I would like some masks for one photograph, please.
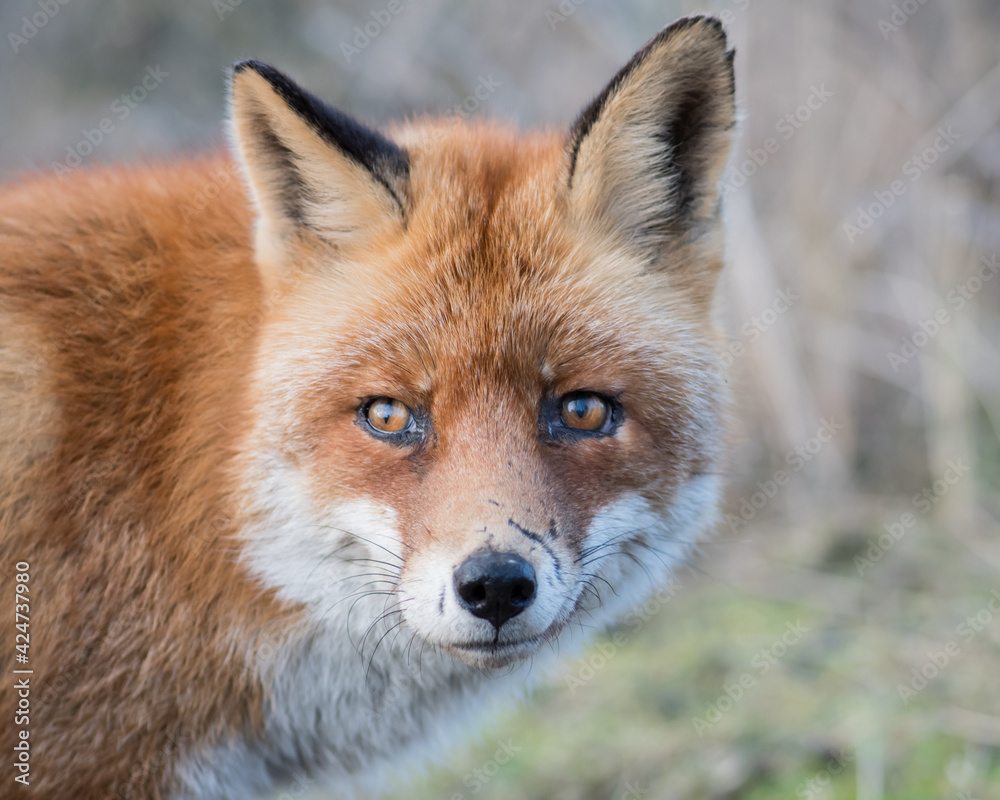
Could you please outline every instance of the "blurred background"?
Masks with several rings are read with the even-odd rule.
[[[997,0],[704,0],[559,0],[464,3],[447,0],[342,2],[239,0],[3,0],[0,14],[0,176],[193,154],[224,148],[225,67],[246,55],[272,62],[333,103],[372,123],[423,112],[484,114],[528,125],[566,125],[647,38],[682,13],[720,13],[735,44],[742,129],[726,183],[731,261],[722,307],[739,410],[727,516],[694,568],[567,668],[526,706],[508,711],[464,750],[392,796],[439,799],[823,798],[988,800],[1000,798],[1000,13]],[[306,796],[297,784],[281,797]]]

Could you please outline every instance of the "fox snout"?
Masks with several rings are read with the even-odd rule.
[[[498,635],[502,625],[524,611],[534,601],[537,586],[535,570],[527,560],[514,552],[493,552],[489,551],[474,555],[463,562],[454,572],[454,588],[461,605],[471,614],[492,624]]]

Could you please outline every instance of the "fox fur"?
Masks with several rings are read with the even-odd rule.
[[[690,16],[666,28],[644,46],[566,131],[521,133],[496,123],[425,119],[376,131],[327,106],[268,65],[246,60],[232,69],[231,114],[235,158],[80,171],[67,178],[28,176],[2,188],[0,208],[0,596],[13,603],[16,563],[30,564],[30,659],[25,667],[5,644],[0,701],[6,764],[17,740],[12,669],[30,668],[30,787],[25,797],[202,800],[267,796],[297,783],[376,791],[390,772],[439,751],[494,701],[521,691],[559,652],[573,652],[593,629],[612,624],[664,583],[716,521],[728,399],[712,305],[724,250],[719,191],[734,126],[733,58],[718,20]],[[531,603],[503,624],[470,614],[456,594],[456,568],[475,553],[507,553],[533,575]],[[373,430],[364,410],[372,398],[390,398],[410,415],[405,437]],[[581,391],[607,412],[601,431],[568,429],[559,409]]]

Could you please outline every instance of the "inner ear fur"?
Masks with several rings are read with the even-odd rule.
[[[698,16],[681,19],[663,30],[644,46],[581,113],[567,138],[570,206],[576,217],[639,250],[651,263],[660,260],[668,243],[695,239],[709,233],[719,216],[719,185],[728,157],[735,124],[734,58],[721,23],[715,18]]]
[[[249,59],[233,66],[231,85],[231,135],[258,210],[257,246],[259,259],[279,258],[290,237],[315,236],[339,248],[363,242],[380,229],[403,224],[408,209],[409,153],[383,135],[324,103],[269,65]]]

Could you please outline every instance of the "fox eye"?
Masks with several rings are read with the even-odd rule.
[[[581,431],[595,432],[602,429],[610,416],[611,409],[608,401],[598,394],[586,392],[570,393],[561,399],[560,417],[563,423],[570,428]]]
[[[364,411],[365,420],[377,432],[388,434],[402,433],[410,430],[414,423],[412,413],[406,405],[395,399],[387,397],[378,397],[368,403]]]

